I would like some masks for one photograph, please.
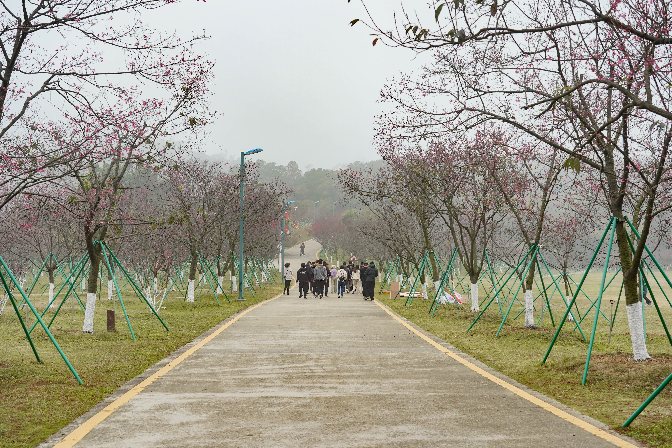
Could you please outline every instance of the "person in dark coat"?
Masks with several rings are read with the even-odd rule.
[[[375,290],[375,282],[378,276],[378,270],[373,262],[371,262],[362,273],[361,276],[363,295],[365,300],[367,299],[374,300]]]
[[[299,298],[303,297],[307,299],[307,294],[309,289],[310,279],[310,275],[305,263],[301,263],[301,268],[297,272],[296,277],[299,284],[299,291],[300,293]]]

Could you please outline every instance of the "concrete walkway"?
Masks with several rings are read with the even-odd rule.
[[[394,319],[376,303],[364,300],[359,296],[300,299],[296,288],[290,296],[284,296],[257,307],[95,426],[76,447],[440,447],[444,446],[477,447],[600,447],[613,445],[515,394],[451,358]],[[286,257],[296,273],[299,261],[297,249],[291,249]],[[313,258],[317,247],[311,242],[303,259]]]

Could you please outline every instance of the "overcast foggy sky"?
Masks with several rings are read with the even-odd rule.
[[[205,3],[193,0],[185,0],[142,17],[144,22],[168,30],[176,30],[179,35],[187,37],[203,29],[212,38],[197,48],[215,62],[212,107],[219,115],[210,131],[205,150],[210,155],[239,157],[240,152],[260,147],[265,151],[252,157],[281,164],[295,159],[303,170],[307,166],[330,168],[344,163],[379,159],[372,144],[374,117],[384,109],[377,101],[385,80],[419,68],[420,62],[410,50],[388,48],[380,44],[373,47],[369,30],[360,24],[350,27],[350,20],[365,17],[365,11],[359,1],[335,0],[209,0]],[[373,0],[366,3],[371,10],[390,18],[397,2]]]

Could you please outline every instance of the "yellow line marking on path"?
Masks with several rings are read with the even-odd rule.
[[[484,370],[433,340],[410,325],[402,320],[399,316],[376,300],[375,303],[392,317],[418,336],[442,352],[461,364],[482,376],[519,396],[528,401],[577,426],[582,429],[619,447],[630,448],[637,448],[637,446],[630,443],[558,408],[511,384]]]
[[[80,441],[96,426],[108,417],[116,410],[141,392],[159,378],[174,368],[209,342],[245,315],[260,306],[276,299],[282,296],[281,294],[274,297],[254,305],[244,310],[210,335],[186,351],[178,357],[131,389],[118,398],[102,410],[86,421],[56,444],[53,448],[71,448]]]

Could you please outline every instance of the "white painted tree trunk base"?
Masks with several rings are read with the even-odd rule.
[[[114,284],[113,280],[108,280],[107,284],[108,290],[107,300],[113,300],[114,288]]]
[[[534,318],[534,302],[532,290],[525,290],[524,296],[525,304],[525,327],[532,327],[535,325]]]
[[[218,276],[218,286],[216,292],[218,294],[222,294],[222,286],[224,278],[223,276]]]
[[[188,283],[188,287],[187,302],[193,303],[195,301],[194,294],[195,296],[194,286],[195,280],[193,279],[189,279]]]
[[[424,283],[422,287],[423,291],[423,298],[424,300],[428,300],[428,284],[426,283]]]
[[[158,277],[154,277],[153,280],[153,292],[155,295],[158,291]]]
[[[651,358],[647,350],[643,325],[642,310],[642,302],[638,302],[631,305],[627,305],[626,309],[631,338],[634,360],[637,361],[643,361]]]
[[[91,334],[94,332],[93,327],[94,317],[96,302],[96,293],[87,293],[87,297],[85,313],[83,328],[83,332]]]
[[[231,276],[232,288],[232,292],[238,292],[238,285],[237,281],[236,276]]]
[[[566,305],[569,306],[570,302],[571,304],[572,296],[568,296],[570,295],[564,297]],[[571,312],[568,314],[567,321],[570,322],[574,322],[574,318],[572,313]]]
[[[470,296],[471,304],[471,311],[474,312],[479,312],[479,290],[478,283],[472,283],[471,286],[471,298]]]
[[[55,307],[56,306],[52,303],[54,299],[54,286],[56,286],[52,283],[49,283],[49,307],[50,309],[54,309]]]

